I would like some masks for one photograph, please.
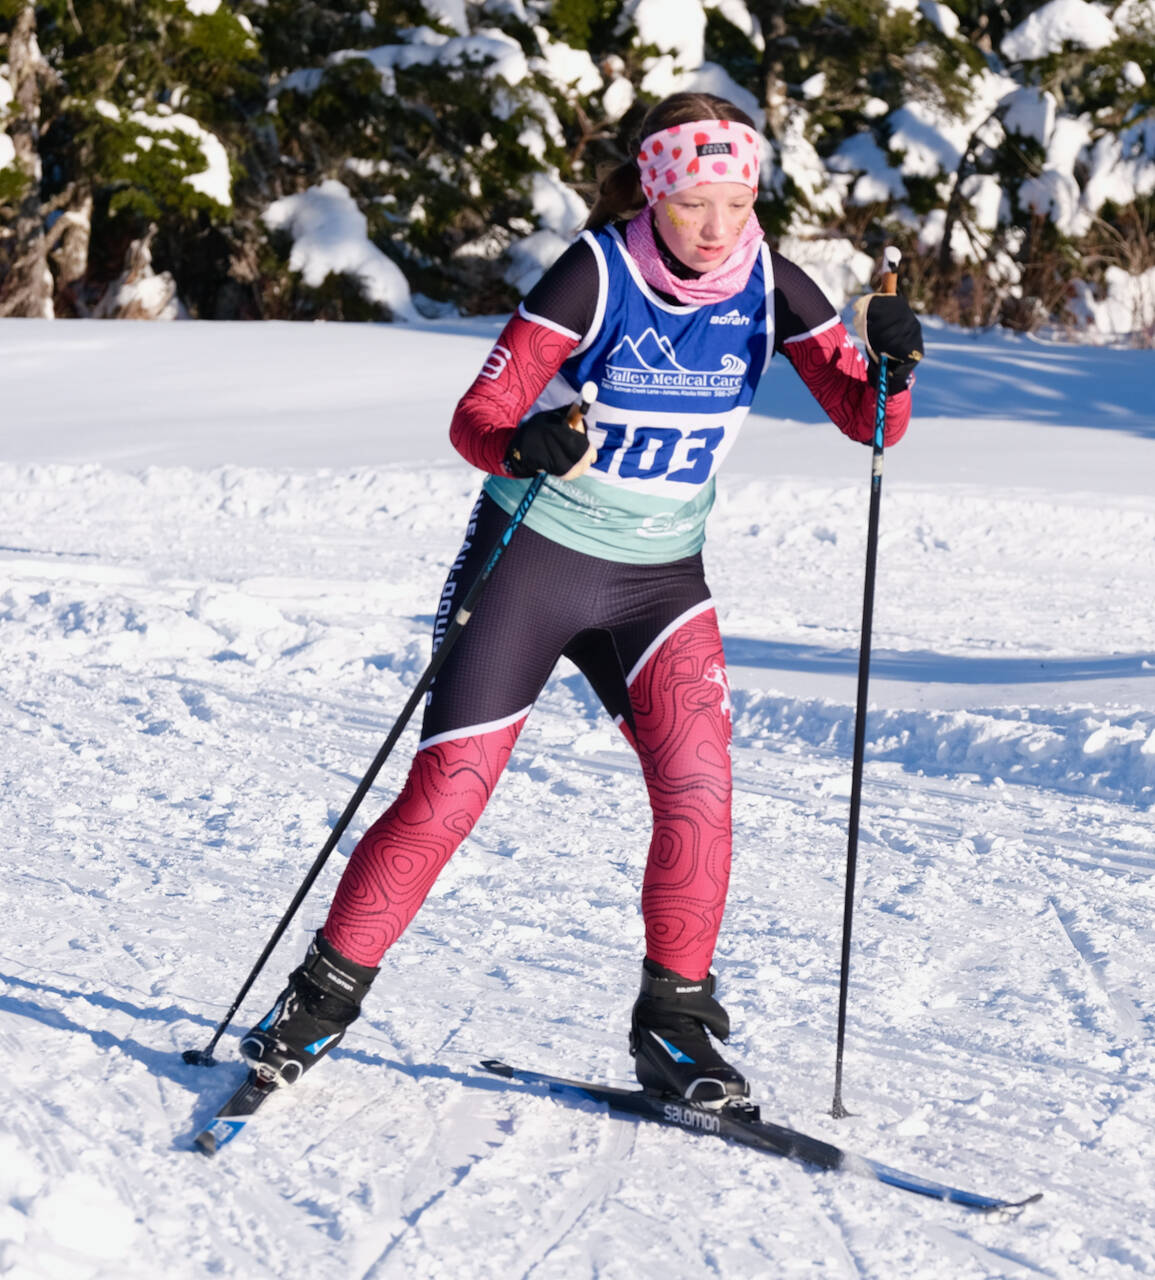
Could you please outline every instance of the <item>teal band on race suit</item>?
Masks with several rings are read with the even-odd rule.
[[[599,457],[578,481],[547,480],[526,520],[526,526],[576,551],[625,563],[666,563],[696,553],[703,544],[706,519],[714,501],[715,477],[742,426],[773,349],[772,273],[769,250],[764,248],[743,291],[720,303],[696,307],[666,302],[649,288],[616,229],[583,233],[599,264],[599,299],[594,324],[530,410],[570,406],[579,398],[579,388],[592,379],[599,397],[585,419]],[[515,510],[529,481],[490,475],[484,490],[506,513]]]

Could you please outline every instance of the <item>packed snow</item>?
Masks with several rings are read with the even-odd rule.
[[[214,1071],[184,1064],[180,1051],[206,1045],[427,662],[431,617],[480,479],[447,445],[447,419],[500,327],[490,319],[388,327],[0,321],[6,421],[0,449],[0,621],[5,930],[0,1005],[8,1104],[0,1131],[0,1273],[23,1280],[383,1277],[861,1277],[884,1280],[1044,1277],[1122,1280],[1155,1274],[1155,831],[1155,435],[1150,352],[1070,346],[930,324],[911,433],[886,456],[844,1087],[850,1119],[830,1117],[870,454],[825,423],[786,363],[776,361],[722,480],[705,555],[731,664],[736,788],[734,881],[715,966],[735,1028],[730,1045],[767,1117],[897,1167],[992,1195],[1044,1197],[1017,1217],[984,1217],[848,1174],[829,1173],[513,1087],[476,1069],[484,1056],[595,1079],[631,1080],[626,1031],[644,942],[637,901],[648,836],[646,797],[631,754],[575,670],[563,666],[547,688],[491,805],[386,963],[363,1017],[334,1056],[210,1162],[190,1142],[243,1075],[236,1040],[267,1007],[320,921],[354,838],[399,786],[417,735],[411,728],[222,1042]]]

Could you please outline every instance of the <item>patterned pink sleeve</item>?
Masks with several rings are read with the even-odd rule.
[[[515,428],[579,342],[578,338],[515,314],[504,328],[473,384],[459,401],[450,426],[450,442],[470,464],[492,474],[507,475],[504,458]]]
[[[826,327],[786,340],[782,349],[822,408],[845,435],[860,443],[870,443],[873,437],[876,402],[876,393],[867,380],[867,365],[841,321],[835,321]],[[884,443],[888,446],[897,443],[904,435],[910,420],[911,404],[909,389],[887,397]]]

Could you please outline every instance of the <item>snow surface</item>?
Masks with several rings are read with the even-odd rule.
[[[768,1116],[896,1166],[990,1193],[1045,1196],[1018,1219],[993,1218],[511,1088],[474,1069],[484,1055],[595,1078],[630,1079],[625,1031],[643,945],[637,897],[647,840],[646,800],[632,757],[572,667],[548,686],[491,806],[384,967],[365,1016],[332,1058],[211,1163],[188,1150],[191,1136],[241,1077],[236,1037],[266,1008],[321,919],[352,838],[346,838],[228,1033],[215,1071],[184,1065],[179,1051],[206,1044],[427,661],[431,615],[479,479],[447,446],[446,420],[501,324],[497,319],[414,327],[0,322],[6,412],[0,446],[0,623],[4,865],[0,1024],[8,1102],[0,1130],[0,1273],[23,1280],[236,1277],[867,1277],[889,1280],[1049,1277],[1113,1280],[1155,1274],[1155,929],[1155,554],[1155,435],[1150,352],[1064,347],[931,325],[909,439],[887,453],[844,1093],[852,1118],[830,1118],[854,692],[869,481],[868,454],[826,425],[787,365],[776,363],[722,481],[706,556],[732,667],[736,865],[716,966],[735,1029],[731,1044]],[[415,737],[411,727],[355,825],[361,831],[401,781]]]

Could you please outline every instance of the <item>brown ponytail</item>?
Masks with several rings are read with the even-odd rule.
[[[597,198],[585,224],[586,229],[596,230],[615,220],[628,220],[646,207],[635,156],[642,139],[671,126],[699,120],[728,120],[744,124],[757,132],[757,127],[749,116],[729,100],[711,94],[695,92],[682,92],[671,95],[651,108],[644,118],[638,136],[630,145],[631,157],[601,176]]]

